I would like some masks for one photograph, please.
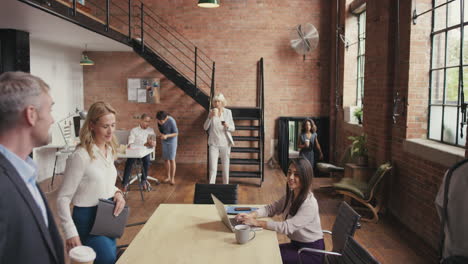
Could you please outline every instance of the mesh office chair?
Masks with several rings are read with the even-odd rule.
[[[194,198],[194,204],[212,204],[214,203],[210,195],[213,194],[221,201],[225,204],[238,204],[238,197],[237,193],[238,189],[238,184],[204,184],[196,183],[195,187]]]
[[[354,210],[345,202],[341,202],[338,211],[336,218],[331,231],[325,230],[321,231],[325,234],[330,234],[332,237],[333,248],[332,251],[321,250],[317,249],[309,248],[306,251],[306,248],[302,248],[298,251],[299,257],[299,262],[302,263],[301,254],[303,252],[313,252],[323,254],[341,254],[345,245],[347,238],[354,236],[355,231],[358,227],[358,222],[361,216]]]

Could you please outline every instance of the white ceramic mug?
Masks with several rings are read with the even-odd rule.
[[[247,225],[237,225],[234,227],[235,231],[235,235],[236,239],[239,244],[244,244],[250,241],[255,238],[255,231],[251,229],[251,227]],[[250,235],[252,232],[254,236],[250,237]]]
[[[96,258],[96,254],[94,250],[90,247],[86,246],[79,246],[72,248],[69,253],[71,264],[92,264]]]

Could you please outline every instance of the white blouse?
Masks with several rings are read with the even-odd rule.
[[[66,239],[79,235],[72,219],[70,209],[70,202],[75,206],[86,207],[97,206],[99,198],[108,199],[113,197],[118,188],[115,186],[117,173],[114,163],[114,158],[110,147],[107,148],[107,156],[106,158],[96,145],[93,145],[92,150],[95,157],[93,161],[84,147],[78,147],[72,155],[67,160],[63,183],[58,194],[57,203],[58,213]]]

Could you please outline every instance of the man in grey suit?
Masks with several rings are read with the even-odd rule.
[[[51,109],[53,104],[48,85],[39,78],[23,72],[8,72],[0,75],[0,263],[43,264],[64,264],[64,258],[63,243],[46,200],[36,182],[37,176],[37,167],[29,156],[33,148],[47,144],[49,140],[49,129],[54,121],[51,115]]]

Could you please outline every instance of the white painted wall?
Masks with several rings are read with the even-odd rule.
[[[42,78],[50,87],[50,93],[55,103],[53,107],[52,114],[56,122],[52,128],[52,141],[51,145],[63,145],[64,141],[59,129],[56,123],[62,119],[74,113],[76,108],[83,109],[84,100],[83,97],[83,70],[79,63],[81,56],[82,50],[76,48],[64,46],[42,40],[34,39],[34,35],[31,33],[30,46],[30,52],[31,74]],[[55,159],[56,148],[43,148],[34,150],[34,158],[39,167],[39,182],[52,176]],[[64,168],[66,156],[62,156],[57,161],[57,166],[56,171],[60,173]]]

